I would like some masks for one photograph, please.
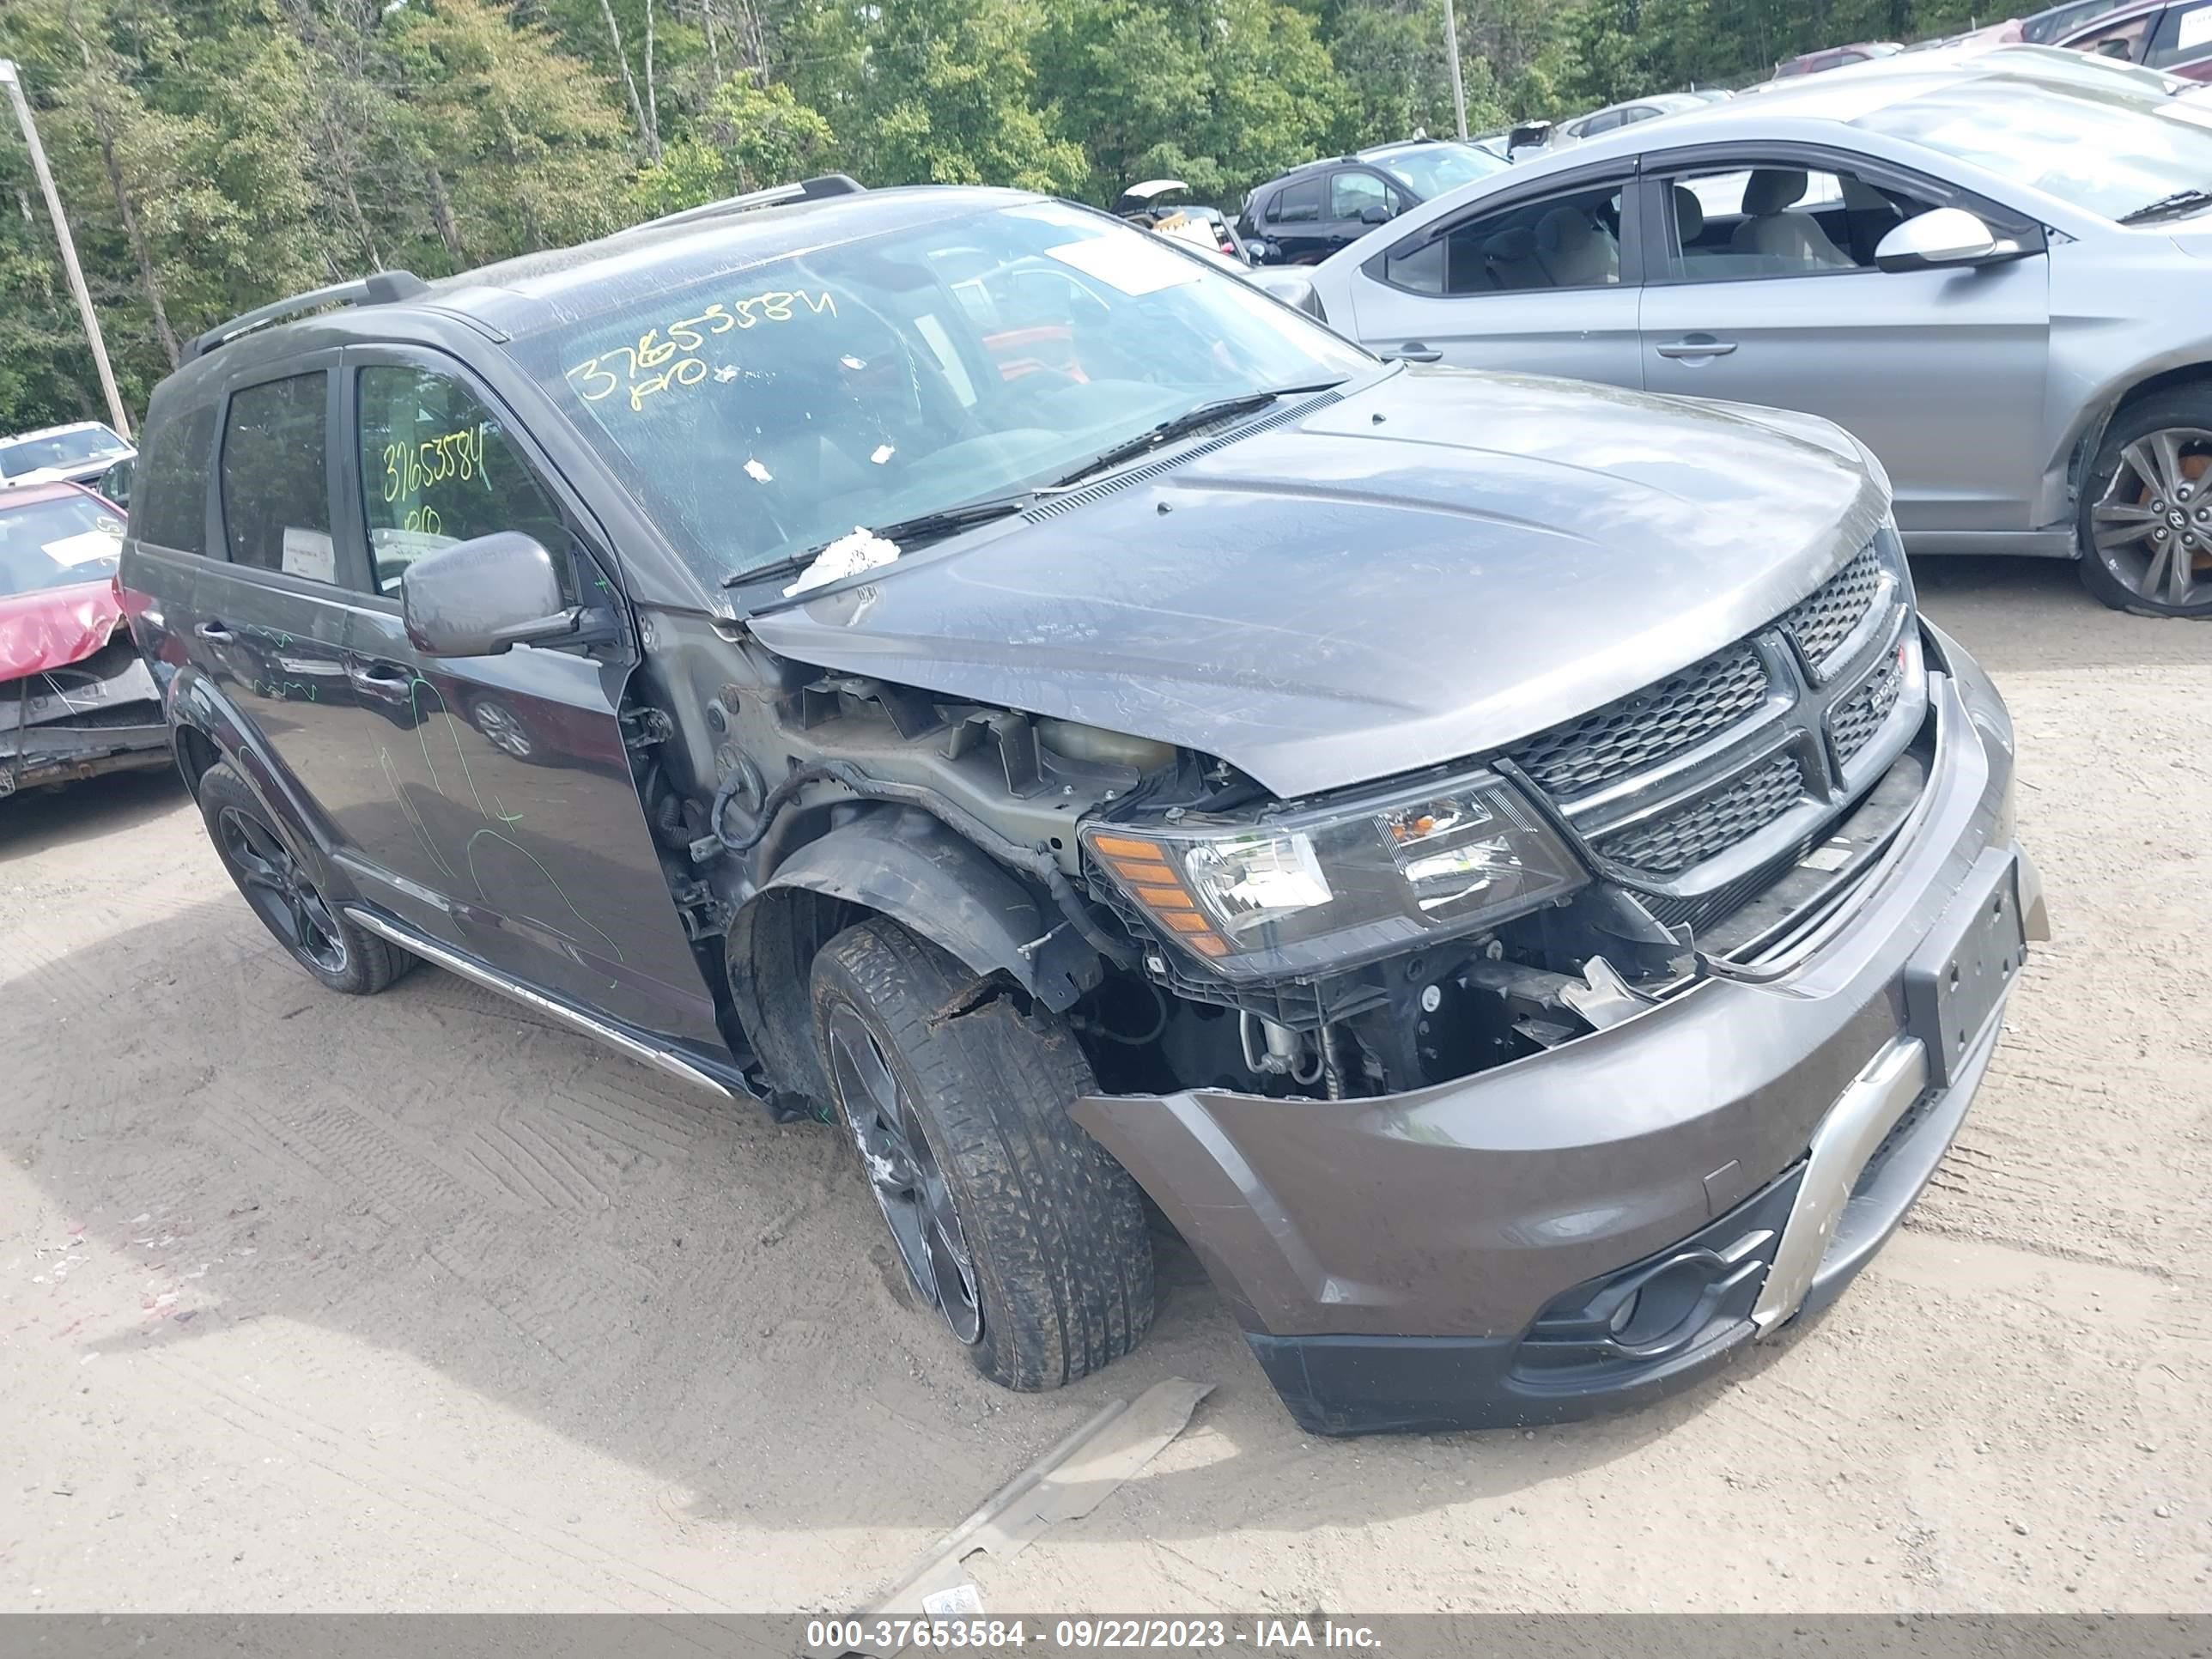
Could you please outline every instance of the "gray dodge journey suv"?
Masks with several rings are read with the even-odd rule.
[[[986,1376],[1022,1389],[1083,1376],[1139,1341],[1154,1306],[1147,1194],[1204,1262],[1291,1413],[1319,1431],[1534,1422],[1642,1401],[1686,1383],[1831,1299],[1900,1220],[1952,1138],[1988,1063],[2028,939],[2045,936],[2036,872],[2014,842],[2012,727],[1983,672],[1917,612],[1878,465],[1819,419],[1527,379],[1382,364],[1196,256],[1096,212],[1006,191],[862,191],[832,177],[431,284],[394,272],[266,308],[205,336],[152,399],[121,578],[216,852],[263,923],[328,988],[366,994],[427,960],[704,1088],[841,1125],[919,1295]]]

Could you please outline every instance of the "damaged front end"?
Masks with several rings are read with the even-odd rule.
[[[127,632],[118,627],[105,644],[75,662],[45,667],[0,683],[0,799],[32,787],[76,781],[117,770],[162,769],[171,763],[170,735],[154,678]]]
[[[1631,1018],[1733,958],[1751,962],[1835,904],[1889,844],[1922,795],[1928,772],[1926,673],[1902,560],[1887,530],[1826,584],[1773,623],[1652,685],[1472,764],[1291,806],[1273,801],[1223,767],[1158,778],[1086,818],[1081,838],[1089,885],[1145,947],[1144,976],[1162,994],[1157,1039],[1139,1045],[1149,998],[1121,993],[1115,1015],[1078,1010],[1109,1043],[1097,1060],[1116,1092],[1211,1087],[1330,1098],[1389,1094],[1448,1081],[1559,1047]]]

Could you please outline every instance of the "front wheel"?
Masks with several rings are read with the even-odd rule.
[[[2212,389],[2185,387],[2148,397],[2120,414],[2108,429],[2082,490],[2080,529],[2082,580],[2091,593],[2112,608],[2148,616],[2212,618]]]
[[[815,1034],[838,1109],[910,1282],[985,1376],[1012,1389],[1045,1390],[1089,1374],[1134,1347],[1152,1316],[1153,1265],[1139,1188],[1127,1173],[1069,1120],[1067,1106],[1096,1086],[1088,1064],[1067,1028],[1040,1010],[1023,1014],[1003,995],[961,1009],[975,988],[975,975],[898,924],[878,918],[842,931],[817,953],[811,978]]]

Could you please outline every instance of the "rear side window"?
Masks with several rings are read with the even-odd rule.
[[[150,434],[137,469],[130,510],[131,534],[137,539],[167,550],[204,555],[208,471],[215,422],[214,407],[204,404],[162,422]]]
[[[551,553],[566,589],[569,587],[568,533],[561,511],[522,459],[498,416],[459,381],[443,374],[406,366],[371,366],[359,374],[359,434],[366,528],[379,592],[396,594],[407,568],[416,558],[462,541],[508,530],[529,534]]]
[[[327,374],[320,370],[247,388],[233,395],[225,422],[220,470],[222,514],[230,560],[234,564],[330,582],[337,580],[331,530],[326,465]]]
[[[1462,222],[1430,239],[1401,244],[1383,257],[1383,280],[1417,294],[1457,296],[1502,292],[1613,286],[1620,281],[1620,243],[1622,188],[1608,185],[1511,206]]]
[[[1322,217],[1322,181],[1316,178],[1285,187],[1278,195],[1269,210],[1269,220],[1274,222],[1315,222]]]

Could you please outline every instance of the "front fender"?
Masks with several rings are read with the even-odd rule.
[[[1066,1011],[1101,975],[1098,959],[1070,924],[1030,888],[939,820],[917,809],[873,811],[794,850],[739,910],[728,932],[730,993],[746,1035],[777,1085],[827,1098],[811,1037],[805,975],[831,923],[819,907],[794,902],[811,893],[887,915],[950,953],[981,976],[1004,974],[1050,1011]]]

